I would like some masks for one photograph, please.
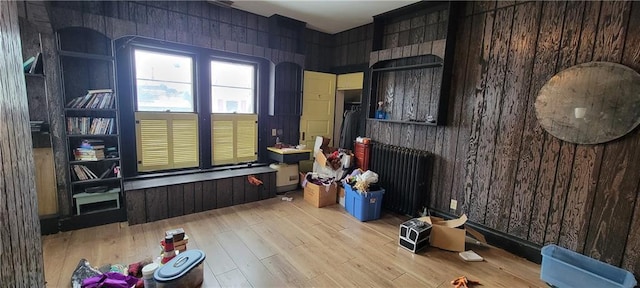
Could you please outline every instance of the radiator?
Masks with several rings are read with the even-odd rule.
[[[413,149],[373,142],[369,169],[379,175],[379,183],[381,187],[385,189],[382,204],[384,209],[411,216],[417,216],[423,207],[428,206],[428,184],[430,180],[429,165],[430,153],[422,150]]]

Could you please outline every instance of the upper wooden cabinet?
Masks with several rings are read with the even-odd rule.
[[[274,76],[275,80],[274,86],[274,93],[270,94],[269,105],[269,115],[290,116],[301,116],[302,94],[302,69],[298,64],[290,62],[282,62],[275,66]]]
[[[374,25],[373,50],[370,54],[371,82],[369,93],[369,121],[378,121],[401,124],[420,125],[446,125],[456,31],[459,11],[464,7],[459,2],[422,1],[374,17]]]
[[[353,73],[343,74],[337,75],[337,90],[354,90],[363,89],[364,73],[362,72]]]

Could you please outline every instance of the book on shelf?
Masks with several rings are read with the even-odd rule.
[[[43,74],[43,67],[42,54],[39,52],[38,52],[35,57],[35,59],[31,65],[30,65],[28,73],[31,74]]]
[[[87,180],[96,179],[98,178],[89,168],[84,165],[72,165],[73,173],[76,179],[81,180]]]
[[[90,117],[67,117],[67,134],[84,134],[88,135],[93,134],[93,135],[104,134],[115,134],[115,122],[114,118],[102,118],[98,117],[94,118]]]
[[[104,179],[110,176],[114,170],[114,169],[117,165],[114,161],[111,166],[100,175],[100,179]]]
[[[113,109],[115,105],[115,98],[112,89],[100,89],[98,90],[88,90],[87,94],[71,99],[67,104],[67,108],[82,109]]]

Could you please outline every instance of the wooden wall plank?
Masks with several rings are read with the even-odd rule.
[[[264,200],[269,198],[269,188],[270,184],[268,174],[260,174],[255,177],[259,179],[264,183],[256,188],[258,188],[258,193],[260,197],[260,200]]]
[[[469,219],[477,223],[482,223],[484,219],[484,211],[479,204],[486,205],[486,197],[482,197],[477,188],[476,177],[476,171],[479,162],[478,155],[480,144],[481,119],[484,112],[483,105],[485,97],[485,92],[488,75],[489,64],[489,56],[492,46],[491,38],[493,33],[493,28],[495,20],[495,12],[484,13],[473,17],[473,26],[482,25],[482,50],[478,51],[480,58],[478,62],[480,66],[479,77],[473,97],[469,97],[469,101],[473,101],[473,112],[469,129],[469,146],[467,154],[465,174],[465,195],[469,195],[470,203],[479,203],[468,208]],[[480,199],[485,198],[485,200]]]
[[[147,217],[147,222],[150,222],[168,218],[168,209],[167,186],[163,187],[160,187],[145,189],[146,213]]]
[[[438,119],[439,100],[442,93],[441,89],[443,76],[443,67],[436,67],[431,69],[432,78],[432,82],[430,86],[431,90],[430,95],[429,106],[427,115],[430,115],[434,117],[434,119]],[[449,97],[449,91],[446,91],[446,97]]]
[[[187,184],[183,184],[183,199],[184,215],[191,214],[195,212],[195,198],[194,194],[195,192],[194,183],[185,183]]]
[[[126,196],[127,216],[128,221],[129,225],[133,225],[138,224],[145,223],[147,220],[146,212],[145,193],[144,189],[140,190],[126,191],[125,196]]]
[[[184,215],[184,191],[183,193],[184,188],[182,184],[177,185],[172,185],[168,187],[168,199],[169,217],[175,217]]]
[[[507,231],[510,227],[510,219],[517,223],[525,223],[523,227],[528,226],[531,212],[531,202],[526,195],[531,193],[514,195],[515,178],[521,149],[521,143],[525,118],[521,116],[526,113],[529,87],[532,73],[533,59],[535,52],[541,7],[541,2],[531,2],[521,5],[515,6],[513,25],[511,29],[511,42],[506,65],[508,70],[504,80],[504,93],[497,135],[494,168],[491,178],[492,185],[489,193],[497,200],[489,202],[488,211],[494,211],[493,228],[502,231]],[[527,234],[527,229],[521,229],[511,233],[524,239]]]
[[[246,176],[241,178],[243,180],[244,188],[244,195],[245,203],[252,202],[260,200],[260,194],[259,187],[253,185],[249,183]]]
[[[480,199],[481,203],[486,202],[486,206],[481,204],[480,209],[485,210],[485,215],[484,224],[490,227],[497,228],[500,214],[495,208],[500,206],[502,191],[491,190],[492,185],[498,184],[493,182],[491,177],[496,164],[495,159],[502,156],[495,152],[501,112],[501,105],[504,95],[503,86],[505,78],[506,68],[510,46],[510,33],[513,21],[514,7],[504,8],[497,11],[496,21],[501,25],[496,25],[492,38],[493,45],[492,54],[490,58],[488,84],[486,90],[486,109],[482,121],[482,126],[480,142],[480,160],[479,162],[481,169],[476,171],[478,186],[478,193],[482,193]]]
[[[636,131],[617,141],[613,141],[606,144],[601,168],[604,173],[600,173],[587,235],[584,253],[596,259],[615,265],[620,265],[626,244],[621,241],[610,241],[610,235],[627,235],[630,229],[629,224],[632,218],[634,203],[636,196],[638,171],[640,171],[640,152],[638,148],[640,144],[640,134]],[[598,31],[598,35],[594,53],[594,59],[602,61],[621,62],[626,33],[625,27],[629,21],[630,2],[602,2]]]
[[[494,226],[496,220],[498,211],[493,211],[487,208],[487,204],[491,207],[495,207],[498,200],[496,196],[489,193],[491,185],[491,174],[493,169],[496,135],[500,112],[502,93],[502,85],[504,81],[509,44],[509,32],[511,27],[513,16],[513,7],[498,10],[495,22],[501,25],[494,25],[494,30],[491,39],[492,47],[489,59],[489,67],[487,79],[487,85],[485,89],[484,103],[479,104],[484,107],[481,119],[481,129],[480,133],[477,166],[474,185],[474,189],[478,195],[478,204],[475,215],[487,215],[486,217],[480,216],[478,220],[490,227]]]
[[[245,199],[244,185],[245,177],[234,177],[233,180],[233,205],[236,205],[241,204],[246,202]]]
[[[558,242],[559,245],[579,252],[583,252],[588,225],[588,219],[585,219],[591,212],[596,182],[591,179],[598,178],[603,149],[603,145],[578,145],[575,152],[569,189],[564,207],[563,217],[560,227]],[[593,60],[593,54],[600,12],[601,2],[586,2],[580,39],[577,64],[583,63]]]
[[[216,185],[217,195],[218,208],[227,207],[233,205],[233,178],[222,179],[218,180]]]
[[[529,231],[529,240],[540,244],[557,243],[559,235],[560,225],[564,206],[568,192],[574,155],[576,145],[571,143],[560,141],[560,148],[555,176],[555,183],[551,192],[552,197],[550,199],[546,197],[536,197],[535,206],[533,212],[531,225]],[[576,63],[579,45],[585,2],[567,2],[566,6],[562,36],[561,48],[557,58],[557,72],[570,67]],[[547,196],[546,190],[541,190],[536,196]],[[539,174],[542,181],[549,181],[543,177],[545,172],[541,170]],[[541,129],[540,125],[534,129]],[[546,78],[551,77],[550,73]],[[551,62],[556,60],[546,60]]]
[[[408,71],[395,71],[395,82],[393,96],[391,99],[387,98],[389,104],[387,112],[388,114],[388,118],[394,120],[403,120],[402,109],[404,102],[405,89],[409,90],[405,83],[407,76]],[[400,135],[395,133],[392,135]]]
[[[45,283],[43,266],[42,249],[37,204],[37,195],[34,175],[35,171],[32,150],[32,146],[28,122],[29,118],[25,82],[22,67],[22,58],[17,6],[15,2],[0,2],[0,54],[3,55],[0,61],[0,68],[3,72],[0,76],[0,132],[0,185],[0,214],[2,218],[0,225],[0,240],[3,244],[3,249],[0,255],[0,278],[4,287],[44,287]]]
[[[203,204],[203,210],[210,210],[215,209],[217,208],[216,185],[216,180],[208,180],[210,181],[206,181],[202,182]]]
[[[194,211],[195,213],[199,212],[204,211],[203,204],[203,187],[202,182],[195,182],[194,185]]]
[[[628,66],[636,71],[640,71],[640,4],[635,2],[631,3],[630,20],[627,27],[625,47],[623,57],[622,64]],[[627,237],[625,250],[622,265],[622,267],[628,270],[633,271],[637,280],[640,273],[640,233],[630,232]],[[632,218],[630,227],[640,227],[640,178],[636,191],[636,195],[633,219]]]
[[[456,199],[458,202],[458,207],[455,211],[456,214],[468,213],[470,199],[465,195],[464,182],[464,172],[466,155],[468,151],[468,130],[470,123],[472,112],[472,107],[466,104],[473,103],[466,97],[470,97],[475,90],[476,79],[479,75],[480,66],[478,60],[480,55],[472,52],[481,51],[482,37],[482,25],[472,26],[473,22],[473,18],[468,16],[459,28],[456,37],[461,40],[456,43],[456,52],[454,58],[454,69],[459,69],[458,71],[454,71],[451,86],[453,88],[450,94],[453,98],[451,101],[453,105],[453,113],[448,114],[448,118],[454,117],[450,127],[444,129],[450,129],[451,137],[455,137],[455,153],[452,158],[454,161],[453,166],[451,190],[451,199]]]

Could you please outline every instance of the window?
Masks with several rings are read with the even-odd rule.
[[[135,85],[137,108],[135,114],[136,131],[137,167],[139,172],[195,167],[199,166],[198,118],[195,112],[194,98],[194,91],[193,58],[188,56],[158,52],[140,49],[136,49],[134,54],[135,60]]]
[[[194,112],[193,61],[192,57],[176,54],[171,54],[139,49],[135,49],[135,76],[137,111],[160,111],[183,112]]]
[[[255,96],[255,70],[253,65],[249,64],[238,63],[213,60],[211,63],[211,93],[212,113],[236,113],[251,114],[255,112],[254,102]]]

